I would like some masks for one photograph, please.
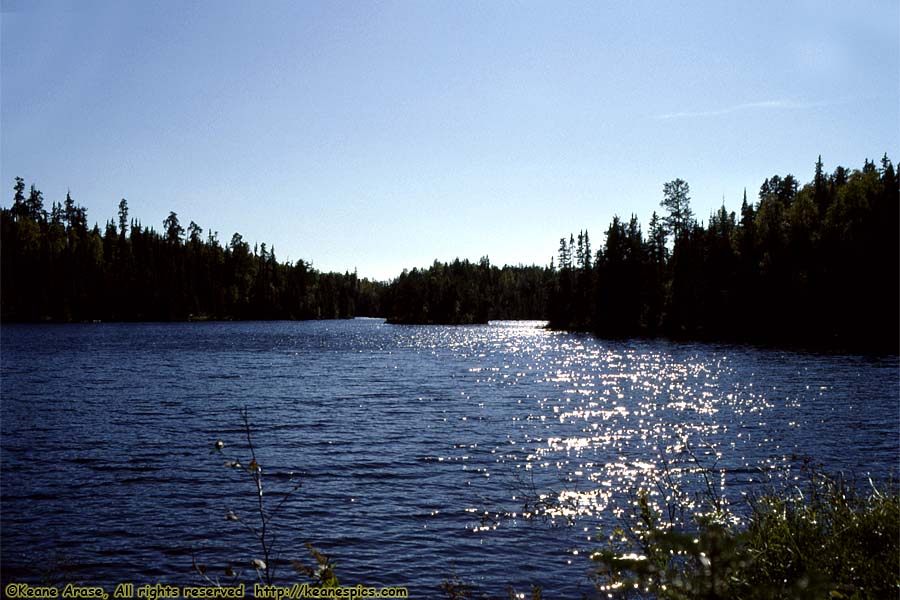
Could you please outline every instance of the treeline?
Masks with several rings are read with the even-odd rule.
[[[398,323],[484,323],[489,319],[544,318],[554,274],[544,267],[495,267],[484,257],[477,265],[459,259],[450,264],[435,263],[430,269],[406,271],[389,284],[358,278],[355,273],[320,273],[304,260],[282,264],[265,242],[252,248],[236,232],[226,246],[220,243],[216,232],[206,232],[192,220],[185,230],[174,211],[165,219],[161,233],[130,217],[126,199],[119,203],[117,220],[108,220],[104,228],[88,226],[87,211],[68,195],[63,203],[53,202],[48,212],[42,192],[33,185],[26,197],[24,179],[16,178],[12,207],[0,210],[0,317],[4,321],[161,321],[215,319],[321,319],[381,316]]]
[[[429,269],[405,271],[382,292],[381,304],[389,321],[394,323],[439,324],[464,324],[483,323],[495,319],[542,319],[546,315],[549,296],[555,276],[550,269],[538,266],[493,266],[485,256],[476,264],[458,259],[451,263],[435,262]]]
[[[696,220],[691,209],[688,184],[679,178],[664,185],[661,216],[653,212],[646,235],[634,214],[626,222],[616,217],[608,228],[602,248],[592,255],[587,231],[560,241],[556,278],[548,315],[552,328],[592,331],[605,337],[666,335],[672,337],[835,346],[897,351],[900,271],[898,232],[900,225],[900,189],[894,166],[885,154],[879,167],[867,159],[860,171],[838,167],[829,175],[818,158],[813,181],[801,186],[793,175],[774,175],[763,182],[755,202],[745,196],[738,215],[723,206],[709,217],[708,226]]]
[[[129,217],[127,201],[120,201],[117,219],[89,229],[86,211],[68,196],[46,210],[41,192],[33,186],[26,197],[24,181],[17,177],[12,207],[0,211],[0,316],[5,321],[163,320],[214,319],[314,319],[380,316],[396,323],[480,324],[491,319],[547,319],[554,328],[592,332],[605,337],[652,336],[897,350],[900,327],[900,186],[894,166],[885,154],[879,165],[867,160],[859,171],[838,167],[829,175],[819,157],[812,182],[802,185],[792,174],[765,179],[754,201],[745,196],[738,214],[719,207],[704,224],[693,217],[688,183],[680,179],[664,184],[661,214],[653,213],[645,233],[637,217],[612,220],[600,249],[594,253],[587,230],[560,240],[557,261],[549,266],[492,266],[486,257],[475,263],[458,260],[404,272],[388,284],[358,278],[355,273],[319,273],[308,262],[281,263],[266,243],[252,248],[236,233],[226,245],[191,221],[185,231],[174,211],[164,222],[160,233]]]
[[[0,210],[0,315],[4,321],[169,320],[210,319],[313,319],[342,318],[379,313],[380,284],[358,279],[355,273],[320,273],[301,259],[292,264],[277,261],[274,249],[263,244],[251,248],[236,232],[227,245],[222,245],[213,231],[206,233],[192,220],[185,231],[174,212],[169,214],[160,233],[130,218],[126,199],[119,203],[117,221],[109,220],[102,232],[98,225],[88,228],[87,211],[68,195],[63,203],[53,202],[49,211],[45,209],[43,195],[33,184],[26,198],[24,180],[16,177],[12,207]]]

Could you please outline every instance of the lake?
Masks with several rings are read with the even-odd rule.
[[[505,597],[507,585],[524,592],[539,582],[548,598],[576,598],[591,593],[589,551],[617,525],[637,489],[651,489],[664,469],[690,487],[694,458],[713,472],[715,485],[737,507],[745,492],[799,477],[803,458],[851,478],[880,480],[896,474],[900,455],[899,357],[804,353],[744,346],[641,340],[606,341],[583,335],[546,331],[539,322],[499,322],[472,327],[393,326],[376,319],[345,321],[144,324],[4,325],[0,334],[2,421],[2,583],[73,580],[112,588],[116,583],[191,585],[202,583],[191,567],[195,560],[219,578],[229,564],[252,582],[251,560],[260,556],[259,546],[240,522],[252,522],[257,496],[251,479],[224,463],[250,460],[240,411],[246,407],[268,506],[275,507],[298,482],[271,522],[280,583],[304,582],[283,563],[287,558],[313,563],[303,544],[309,541],[332,558],[342,585],[408,586],[411,598],[436,598],[442,581],[456,575],[490,594]],[[230,510],[243,521],[227,520]]]

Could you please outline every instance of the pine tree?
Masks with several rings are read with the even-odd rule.
[[[176,245],[180,244],[181,239],[184,234],[184,230],[180,225],[176,212],[170,212],[169,216],[164,220],[163,225],[166,235],[166,241],[172,244]]]
[[[813,183],[813,198],[821,216],[824,216],[826,210],[828,205],[827,178],[824,172],[824,168],[821,156],[820,154],[815,166],[815,171]]]
[[[28,198],[25,203],[27,215],[34,221],[37,222],[44,220],[43,197],[42,192],[32,185],[30,189],[30,193]]]
[[[14,192],[15,190],[14,201],[12,209],[13,213],[13,217],[16,221],[28,213],[25,204],[25,198],[24,193],[25,185],[24,180],[20,177],[15,178]]]
[[[126,199],[122,198],[118,206],[119,235],[123,239],[127,236],[128,217],[128,207]]]
[[[668,216],[664,217],[664,221],[669,231],[673,236],[677,240],[690,231],[694,216],[690,206],[690,189],[688,183],[679,178],[669,182],[665,183],[663,187],[664,197],[659,205],[668,211]]]

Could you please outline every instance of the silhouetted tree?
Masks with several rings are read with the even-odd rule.
[[[43,194],[33,185],[29,202],[24,196],[24,181],[17,177],[12,208],[0,210],[0,311],[3,320],[164,320],[198,318],[291,318],[346,317],[354,315],[355,296],[361,288],[355,274],[320,274],[299,260],[296,265],[281,265],[265,244],[258,256],[251,256],[246,242],[236,233],[229,248],[222,248],[214,231],[203,241],[201,226],[191,220],[186,242],[182,243],[184,232],[174,211],[163,223],[163,236],[131,219],[130,227],[127,200],[119,201],[117,221],[108,220],[102,233],[99,227],[87,228],[87,213],[68,193],[64,203],[53,202],[49,216],[43,209]],[[366,289],[370,297],[382,291],[383,285],[371,281]],[[379,304],[369,300],[369,308]]]
[[[761,184],[758,204],[749,204],[745,190],[739,218],[723,206],[710,215],[708,227],[694,223],[687,184],[679,179],[665,184],[662,205],[669,213],[663,220],[653,213],[647,241],[642,241],[635,216],[627,226],[615,216],[596,262],[594,284],[588,299],[565,285],[565,267],[559,269],[550,315],[551,326],[570,329],[592,328],[601,335],[615,336],[665,333],[671,336],[822,345],[897,351],[900,322],[898,227],[900,220],[900,183],[894,166],[885,154],[878,169],[868,158],[861,170],[851,171],[839,166],[828,176],[819,156],[811,183],[801,187],[793,175],[773,175]],[[560,240],[560,265],[570,263],[568,243]],[[591,318],[587,326],[580,320],[587,307]],[[667,244],[667,233],[675,237],[670,253]]]
[[[163,221],[163,226],[166,233],[166,241],[172,244],[176,245],[180,244],[182,236],[184,235],[184,230],[180,225],[178,217],[175,212],[170,212],[169,216]]]

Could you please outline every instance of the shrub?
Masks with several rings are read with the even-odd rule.
[[[803,485],[771,491],[749,499],[750,514],[741,525],[731,512],[715,510],[672,528],[651,505],[644,491],[638,494],[629,523],[616,531],[607,548],[595,552],[592,557],[599,565],[596,575],[598,588],[610,596],[649,595],[669,599],[847,598],[852,599],[897,597],[900,592],[900,496],[893,481],[879,487],[869,480],[869,491],[804,467],[807,477]],[[622,543],[632,548],[622,553]]]

